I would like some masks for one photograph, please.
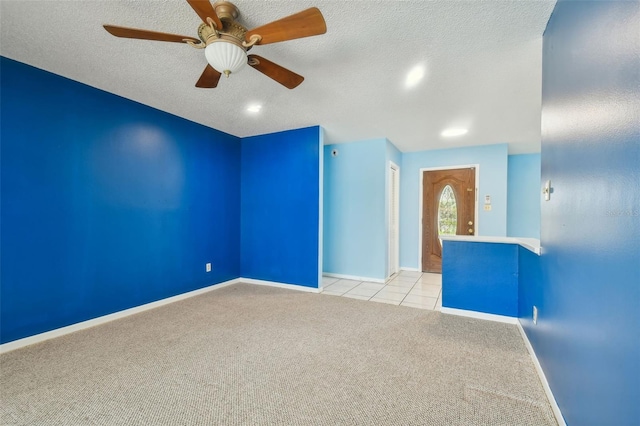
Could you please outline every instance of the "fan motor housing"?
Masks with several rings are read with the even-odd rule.
[[[216,13],[223,25],[223,28],[218,28],[214,29],[210,24],[202,23],[198,29],[198,36],[206,46],[215,40],[221,39],[236,44],[246,50],[250,50],[250,46],[242,46],[244,41],[247,28],[235,21],[239,14],[237,7],[231,3],[226,1],[220,1],[213,4]]]

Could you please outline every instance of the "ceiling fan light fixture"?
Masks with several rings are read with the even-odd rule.
[[[197,30],[198,38],[154,31],[108,25],[103,25],[105,30],[116,37],[179,43],[184,43],[196,49],[204,49],[207,64],[195,86],[208,89],[216,88],[222,74],[228,75],[238,72],[247,65],[289,89],[296,88],[305,78],[289,70],[258,55],[247,55],[247,51],[255,46],[280,42],[318,35],[326,33],[326,23],[322,14],[318,8],[313,7],[250,30],[235,20],[239,15],[238,8],[227,0],[217,0],[212,4],[210,0],[187,0],[187,2],[200,18],[201,22]]]
[[[216,39],[205,47],[205,56],[209,64],[217,71],[229,77],[230,74],[234,74],[240,71],[247,63],[247,54],[245,49],[230,41],[223,39]]]

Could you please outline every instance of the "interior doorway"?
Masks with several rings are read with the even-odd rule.
[[[399,272],[399,184],[400,172],[398,166],[392,162],[389,163],[389,192],[389,229],[388,244],[389,266],[388,277],[389,277]]]
[[[421,230],[421,268],[423,272],[442,273],[442,244],[441,235],[476,235],[476,167],[465,167],[442,170],[428,170],[422,171],[422,204],[421,209],[422,215]]]

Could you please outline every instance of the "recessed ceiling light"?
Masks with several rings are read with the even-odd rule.
[[[411,88],[417,85],[423,78],[425,74],[425,67],[422,63],[413,67],[409,72],[405,80],[405,88]]]
[[[442,137],[455,137],[464,135],[468,133],[468,129],[464,128],[449,128],[442,131],[441,134]]]
[[[249,112],[253,113],[257,113],[261,111],[262,107],[262,105],[258,104],[253,104],[249,106],[248,106],[246,110]]]

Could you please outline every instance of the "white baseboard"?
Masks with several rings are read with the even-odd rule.
[[[301,285],[288,284],[276,282],[268,281],[246,278],[239,278],[236,282],[251,284],[282,288],[306,292],[316,293],[320,293],[322,289],[309,287]]]
[[[216,284],[174,296],[127,309],[110,314],[77,323],[42,333],[5,343],[0,346],[0,354],[58,337],[99,325],[162,306],[202,294],[214,290],[234,284],[239,282],[239,278]]]
[[[152,309],[185,299],[203,294],[207,292],[242,282],[243,283],[268,286],[315,293],[320,293],[320,288],[313,288],[297,285],[243,278],[238,278],[167,298],[145,304],[81,322],[42,333],[5,343],[0,345],[0,354],[34,344],[99,325]]]
[[[518,324],[519,322],[517,317],[512,317],[499,315],[480,312],[475,311],[463,310],[454,308],[442,307],[441,310],[442,313],[479,319],[499,322],[513,324]]]
[[[358,281],[362,281],[378,283],[385,283],[386,281],[385,279],[366,277],[348,275],[323,272],[323,276],[335,278],[353,280]]]
[[[538,360],[534,350],[520,322],[518,320],[517,326],[524,341],[527,349],[530,355],[547,397],[557,422],[559,426],[566,426],[566,423],[549,385],[543,370]]]
[[[400,267],[401,272],[402,271],[415,272],[423,272],[418,268]]]

